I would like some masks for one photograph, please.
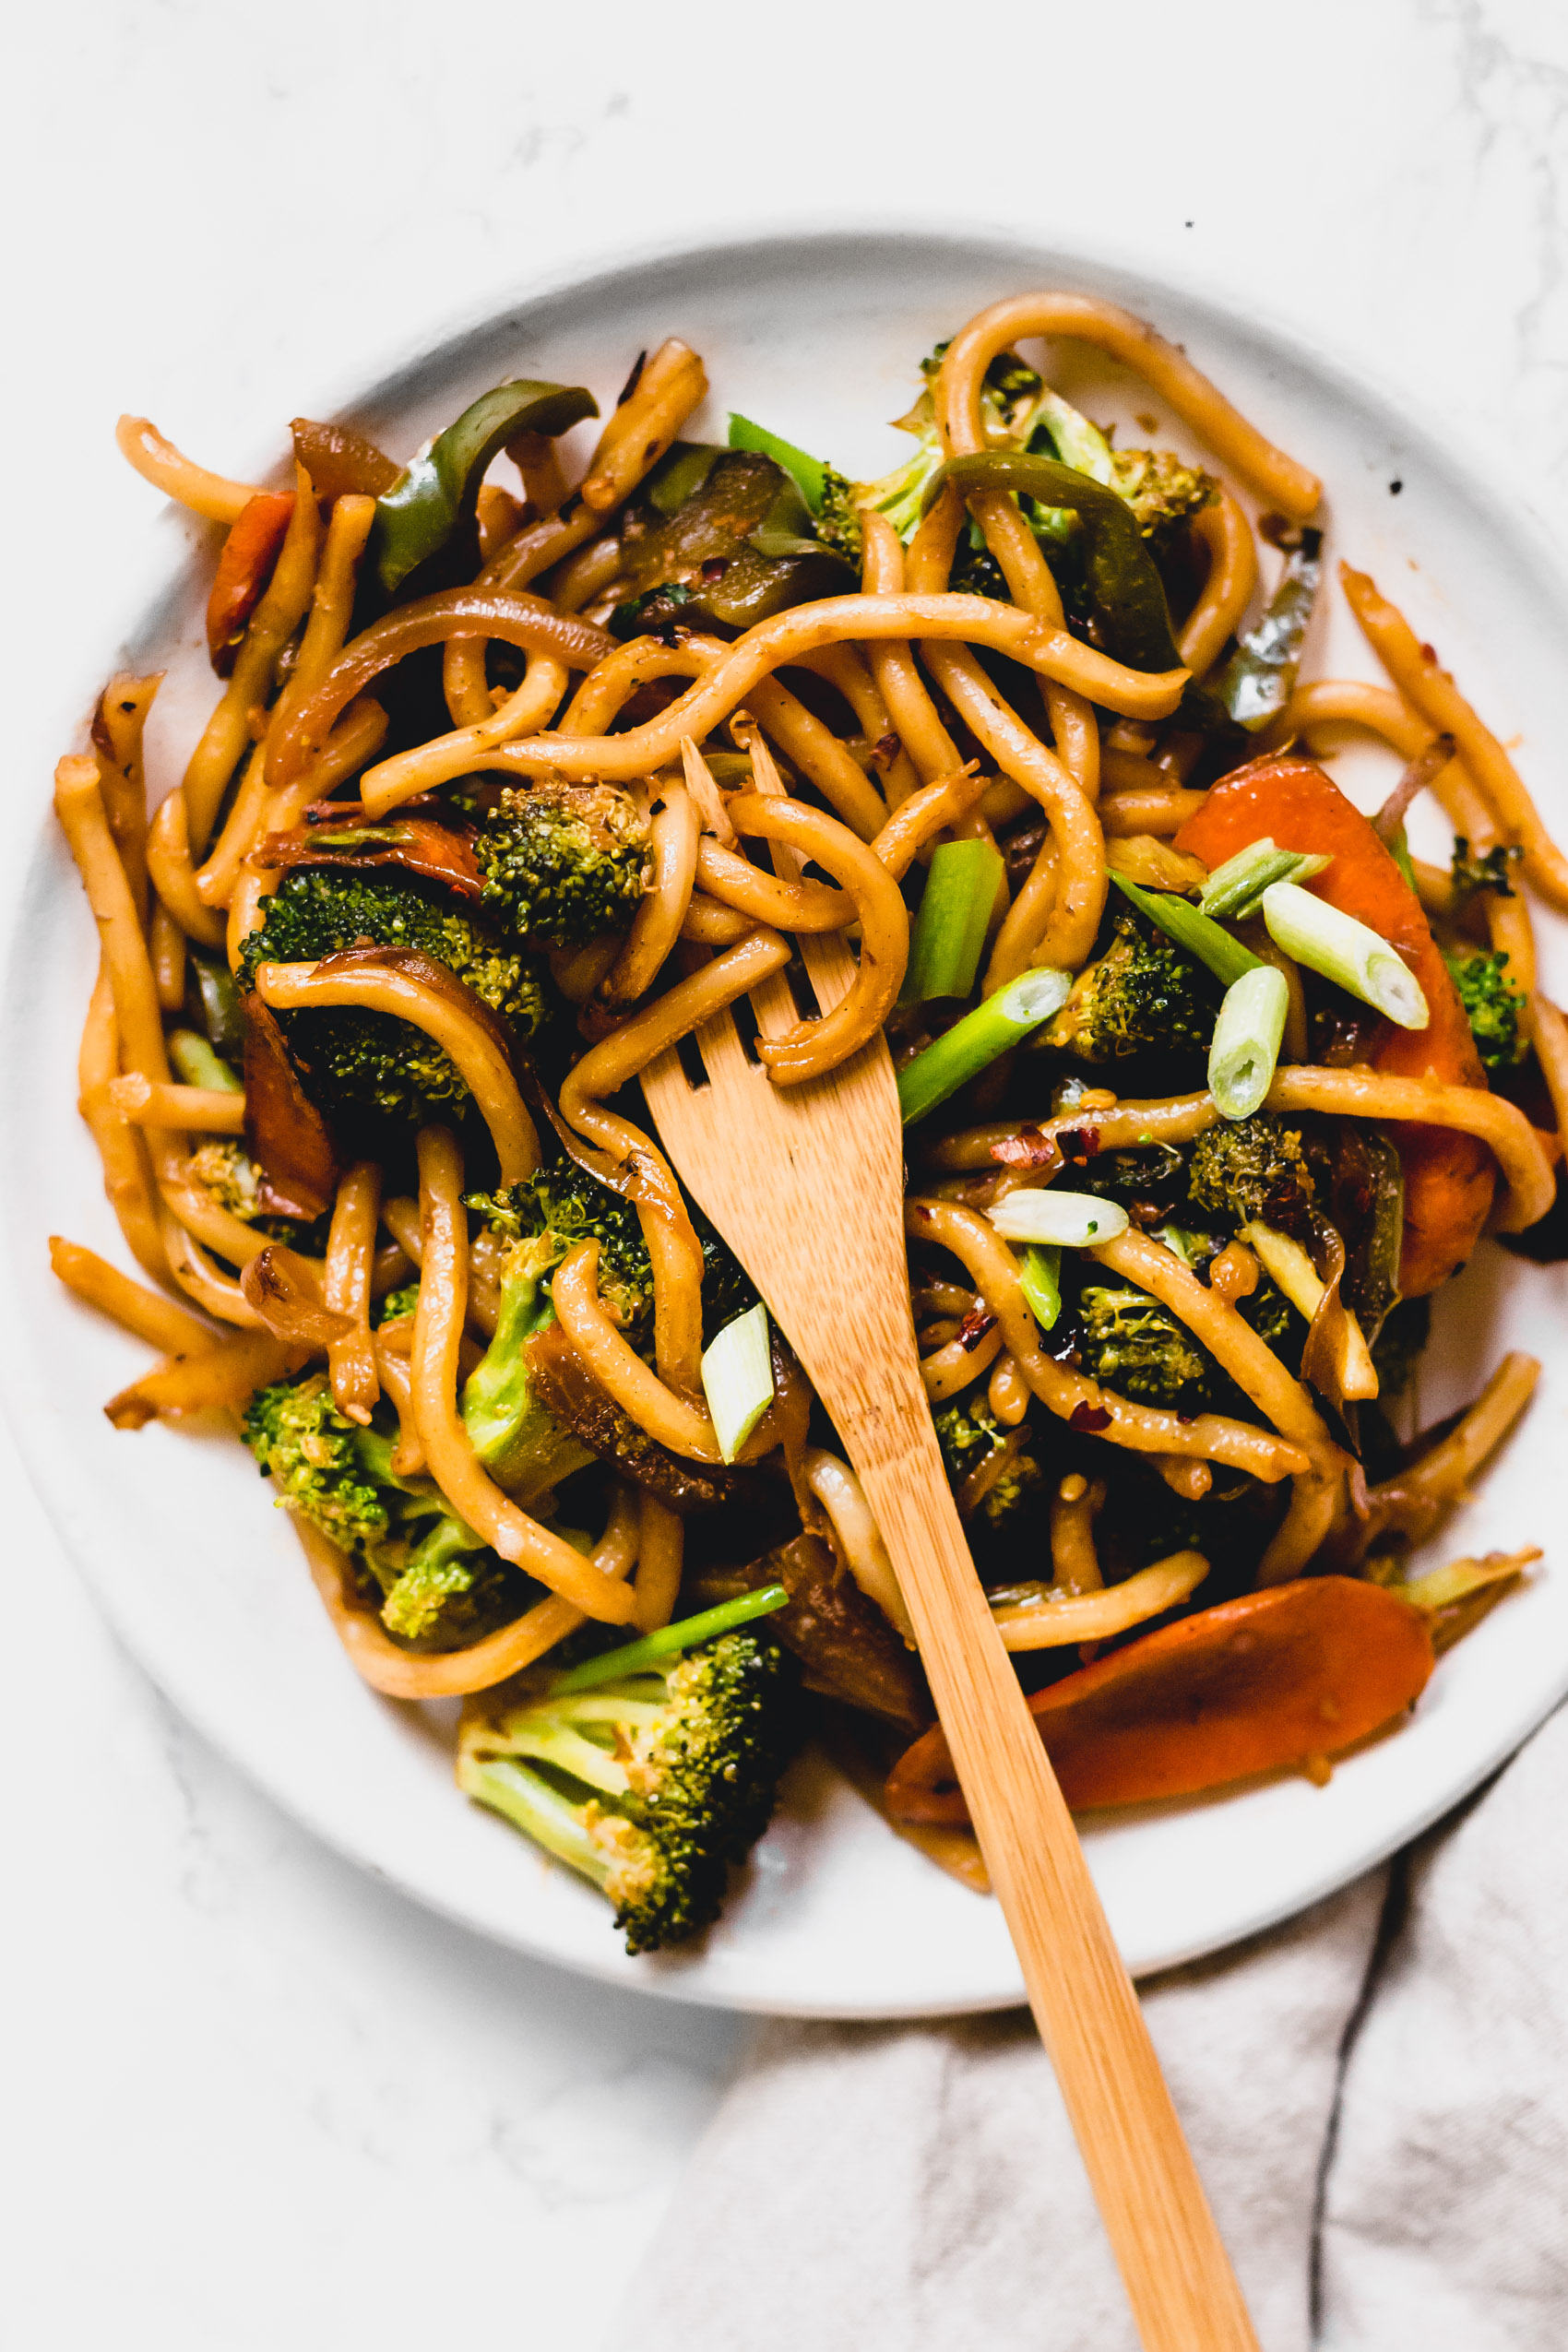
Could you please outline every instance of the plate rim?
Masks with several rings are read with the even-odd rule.
[[[871,212],[752,220],[718,232],[691,230],[588,250],[514,279],[444,315],[431,314],[358,368],[342,367],[317,387],[314,412],[331,416],[393,399],[419,374],[517,313],[557,298],[588,298],[629,274],[783,250],[870,245],[969,249],[1037,273],[1043,259],[1072,279],[1111,280],[1114,299],[1134,299],[1129,280],[1155,294],[1165,291],[1288,362],[1295,362],[1385,420],[1406,447],[1475,504],[1479,477],[1454,428],[1360,355],[1226,288],[1207,273],[1076,235],[1065,242],[978,219],[956,221]],[[655,1999],[766,2014],[872,2020],[974,2014],[1020,2004],[1022,1981],[937,2003],[760,2000],[661,1974],[628,1977],[610,1939],[603,1963],[504,1930],[350,1842],[348,1834],[282,1795],[202,1697],[201,1680],[161,1653],[72,1535],[68,1515],[56,1503],[53,1481],[61,1474],[49,1412],[24,1396],[22,1370],[10,1350],[0,1351],[0,1399],[26,1473],[53,1530],[111,1630],[172,1705],[245,1781],[330,1850],[439,1916],[542,1964]],[[1380,1864],[1473,1794],[1528,1739],[1568,1691],[1568,1662],[1561,1689],[1492,1742],[1485,1756],[1390,1834],[1373,1838],[1349,1871],[1336,1864],[1284,1903],[1266,1902],[1214,1942],[1160,1958],[1146,1974],[1233,1945],[1301,1913]],[[124,647],[155,625],[160,610],[177,594],[206,528],[169,503],[149,515],[135,562],[90,643]],[[1488,457],[1490,526],[1509,553],[1568,615],[1568,571],[1511,457]],[[89,644],[43,698],[34,731],[80,737],[102,667],[89,671]],[[40,842],[35,833],[31,854],[6,868],[0,892],[0,940],[10,974],[18,953],[18,917],[36,882]],[[13,1241],[0,1254],[0,1297],[18,1322],[23,1311]],[[264,483],[280,470],[272,458],[247,475]],[[60,727],[53,707],[68,695],[72,713]],[[47,795],[37,815],[48,841]]]

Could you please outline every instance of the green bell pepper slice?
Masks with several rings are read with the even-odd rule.
[[[1257,627],[1241,638],[1211,691],[1232,719],[1250,734],[1260,731],[1284,709],[1293,690],[1306,635],[1322,576],[1322,530],[1302,526],[1298,545],[1289,550],[1279,584]]]
[[[768,457],[793,479],[811,515],[816,517],[822,512],[826,481],[824,462],[737,412],[729,413],[728,441],[731,448],[760,453]]]
[[[524,379],[500,385],[469,406],[412,461],[394,486],[377,500],[370,549],[381,588],[388,595],[395,593],[416,568],[445,547],[457,529],[473,514],[482,476],[503,445],[525,430],[553,437],[600,411],[587,388]]]
[[[1145,671],[1164,671],[1181,667],[1159,574],[1134,514],[1120,494],[1060,461],[1029,453],[995,451],[950,459],[932,479],[925,495],[928,507],[948,481],[962,492],[1004,490],[1031,497],[1049,508],[1075,512],[1083,536],[1086,577],[1105,649],[1127,667]]]

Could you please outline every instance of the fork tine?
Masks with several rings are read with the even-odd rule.
[[[681,748],[687,790],[702,816],[704,826],[724,847],[733,849],[737,846],[737,837],[717,783],[692,737],[682,738]]]

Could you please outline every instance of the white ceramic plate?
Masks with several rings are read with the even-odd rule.
[[[472,1928],[563,1965],[668,1997],[755,2010],[847,2017],[916,2015],[1010,2005],[1022,1991],[1000,1913],[928,1865],[824,1767],[804,1764],[718,1929],[689,1956],[626,1960],[598,1897],[455,1792],[449,1773],[450,1708],[420,1710],[378,1700],[354,1676],[314,1597],[291,1530],[232,1440],[160,1430],[116,1435],[99,1409],[147,1354],[62,1294],[48,1272],[43,1237],[58,1229],[125,1261],[74,1099],[74,1053],[95,958],[92,926],[47,814],[47,777],[14,778],[30,810],[31,854],[8,878],[11,952],[0,1029],[12,1114],[0,1136],[0,1182],[11,1327],[1,1359],[20,1446],[63,1538],[132,1651],[200,1729],[285,1808],[346,1855]],[[1353,375],[1208,300],[1017,241],[919,233],[791,237],[661,255],[542,293],[417,357],[355,399],[350,414],[393,451],[407,452],[504,374],[584,380],[612,399],[637,350],[676,331],[703,351],[715,393],[702,429],[719,438],[731,405],[864,477],[885,470],[907,445],[883,422],[908,406],[921,356],[989,299],[1039,284],[1100,290],[1157,322],[1267,432],[1326,478],[1331,552],[1372,567],[1507,737],[1550,818],[1568,819],[1546,751],[1557,729],[1568,593],[1526,522],[1496,505],[1485,479]],[[1407,1726],[1342,1765],[1322,1791],[1297,1778],[1084,1823],[1087,1850],[1124,1955],[1136,1973],[1183,1961],[1283,1918],[1353,1878],[1440,1814],[1494,1768],[1568,1690],[1568,1591],[1553,1508],[1562,1443],[1567,1272],[1519,1265],[1488,1244],[1443,1298],[1421,1406],[1428,1420],[1469,1396],[1508,1345],[1544,1356],[1548,1372],[1525,1430],[1443,1540],[1448,1552],[1543,1542],[1544,1568],[1444,1661]],[[210,532],[170,508],[149,530],[148,567],[124,644],[86,648],[72,708],[80,710],[117,660],[170,668],[148,744],[156,789],[168,788],[213,695],[199,641]],[[1053,381],[1142,443],[1134,416],[1159,409],[1142,386],[1069,346],[1053,360]],[[1324,597],[1309,674],[1375,674],[1336,592]],[[1337,770],[1365,799],[1387,774],[1374,754],[1351,754]],[[1545,921],[1547,976],[1568,986],[1568,940]],[[1158,440],[1198,455],[1183,430],[1162,419]]]

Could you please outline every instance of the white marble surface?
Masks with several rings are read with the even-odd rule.
[[[1329,0],[1307,11],[1210,0],[1180,14],[1152,0],[985,14],[800,0],[786,12],[693,3],[674,18],[609,0],[590,11],[282,0],[264,11],[172,0],[74,0],[13,30],[6,151],[8,314],[22,324],[0,382],[9,448],[41,449],[11,480],[6,573],[9,790],[33,803],[84,675],[72,638],[103,647],[116,564],[138,543],[148,496],[115,459],[108,430],[123,407],[147,412],[217,466],[248,464],[310,396],[563,258],[714,220],[905,214],[1017,221],[1196,273],[1354,352],[1484,446],[1557,528],[1568,519],[1568,15],[1555,0]],[[619,1997],[481,1945],[334,1860],[252,1794],[172,1717],[101,1627],[17,1475],[6,1447],[12,1668],[0,1716],[8,1830],[0,1978],[6,2185],[0,2339],[24,2352],[70,2352],[102,2340],[188,2352],[372,2344],[398,2352],[456,2327],[536,2342],[561,2331],[592,2352],[738,2048],[735,2022]]]

